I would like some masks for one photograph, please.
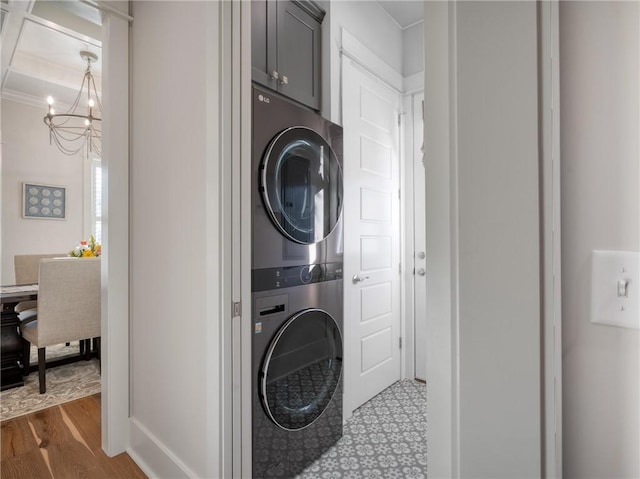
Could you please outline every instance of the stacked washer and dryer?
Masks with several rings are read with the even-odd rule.
[[[252,109],[253,142],[252,147],[252,407],[253,477],[293,477],[307,467],[342,436],[343,364],[343,322],[342,141],[342,128],[325,120],[321,116],[270,91],[254,86]]]

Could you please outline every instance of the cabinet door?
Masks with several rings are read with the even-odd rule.
[[[251,20],[252,24],[251,32],[252,38],[252,79],[257,82],[269,88],[276,90],[278,87],[278,82],[271,77],[270,73],[277,70],[276,43],[276,2],[272,1],[258,0],[252,0]]]
[[[320,66],[321,62],[320,23],[313,17],[297,4],[291,1],[277,1],[277,56],[279,79],[279,90],[283,94],[315,109],[320,109]]]

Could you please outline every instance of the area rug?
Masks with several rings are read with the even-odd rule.
[[[2,421],[101,392],[101,387],[98,360],[93,359],[89,361],[81,361],[66,365],[47,369],[46,376],[46,390],[45,394],[39,394],[38,372],[32,372],[26,377],[24,386],[10,389],[0,393],[0,421]],[[47,348],[47,360],[71,354],[79,354],[79,347],[77,341],[69,346],[61,345]],[[37,348],[31,347],[31,363],[37,363]]]

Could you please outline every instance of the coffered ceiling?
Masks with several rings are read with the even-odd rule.
[[[77,95],[86,66],[79,53],[83,49],[97,54],[100,59],[91,67],[99,90],[101,83],[101,20],[99,12],[92,6],[79,0],[70,1],[24,0],[1,0],[0,6],[1,12],[1,90],[3,98],[11,99],[43,106],[43,113],[46,108],[46,97],[50,95],[54,98],[57,104],[71,104]]]

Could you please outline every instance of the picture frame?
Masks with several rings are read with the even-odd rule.
[[[45,219],[62,220],[66,219],[66,187],[55,185],[47,185],[31,182],[23,182],[23,201],[22,214],[23,218],[36,219]]]

